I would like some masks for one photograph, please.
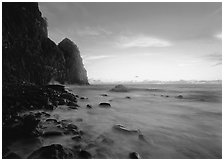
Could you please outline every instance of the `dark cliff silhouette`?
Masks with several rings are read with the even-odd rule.
[[[2,5],[2,53],[2,62],[3,82],[18,82],[22,81],[29,82],[37,84],[46,84],[53,79],[61,83],[84,84],[88,84],[88,80],[86,71],[83,65],[81,56],[77,46],[70,40],[65,39],[57,46],[53,41],[48,38],[47,27],[47,22],[45,18],[43,18],[41,13],[38,7],[38,3],[23,3],[21,2],[17,3],[3,2]]]

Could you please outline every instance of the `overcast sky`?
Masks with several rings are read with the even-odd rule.
[[[148,80],[178,80],[182,79],[189,80],[210,80],[221,79],[221,70],[222,62],[221,58],[222,52],[222,38],[221,34],[222,30],[222,9],[221,2],[217,3],[155,3],[151,2],[145,3],[58,3],[39,3],[39,7],[44,17],[48,18],[48,27],[49,37],[58,44],[65,36],[77,44],[80,50],[89,79],[98,79],[102,81],[128,81],[133,80],[137,81]]]

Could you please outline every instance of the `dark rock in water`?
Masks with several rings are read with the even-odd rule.
[[[133,129],[129,129],[126,127],[122,125],[116,124],[118,125],[114,125],[113,128],[122,132],[133,133],[138,133],[138,130]]]
[[[60,96],[63,98],[71,101],[72,102],[77,102],[77,100],[76,96],[71,93],[64,93]]]
[[[129,96],[127,96],[124,98],[131,99],[131,97]]]
[[[79,141],[81,140],[81,136],[79,135],[74,135],[72,138],[72,140]]]
[[[56,107],[53,105],[46,105],[45,108],[47,110],[54,110]]]
[[[93,107],[89,104],[87,104],[86,106],[87,108],[91,108]]]
[[[132,152],[129,154],[129,158],[132,159],[141,159],[140,155],[136,152]]]
[[[66,72],[66,79],[65,77],[66,82],[70,83],[71,84],[77,83],[80,84],[89,84],[88,82],[87,73],[84,67],[81,56],[80,57],[80,52],[77,46],[72,41],[67,38],[64,38],[58,45],[59,49],[63,52],[65,60],[65,68],[67,69]]]
[[[80,97],[81,100],[85,100],[89,98],[86,97]]]
[[[129,90],[123,85],[118,85],[116,86],[109,91],[118,92],[128,92]]]
[[[66,104],[66,100],[62,98],[60,98],[58,104],[59,105],[65,105]]]
[[[105,97],[109,95],[107,94],[101,94],[101,96],[105,96]]]
[[[178,95],[176,98],[182,99],[184,97],[182,95]]]
[[[92,155],[88,152],[84,150],[81,150],[78,155],[80,159],[91,159],[92,157]]]
[[[29,159],[70,159],[74,158],[74,155],[71,150],[66,148],[59,144],[53,144],[49,146],[42,147],[39,149],[33,152],[28,158]]]
[[[76,109],[74,110],[78,109],[78,106],[68,106],[68,108],[72,109]]]
[[[59,123],[56,119],[50,118],[46,120],[46,122],[50,122]]]
[[[65,86],[63,85],[46,85],[47,88],[50,88],[58,91],[65,92]]]
[[[169,97],[169,95],[166,95],[166,97]]]
[[[11,152],[9,153],[4,156],[3,155],[3,159],[21,159],[21,157],[17,154],[13,152]]]
[[[78,127],[76,125],[72,124],[68,124],[67,127],[67,129],[78,129]]]
[[[44,116],[49,117],[50,117],[50,114],[46,112],[42,111],[44,112],[41,112]]]
[[[40,121],[39,119],[35,117],[36,116],[31,114],[29,115],[25,115],[23,118],[23,124],[22,128],[24,131],[24,132],[28,134],[35,130],[37,126]]]
[[[46,131],[43,133],[43,137],[47,137],[56,136],[61,136],[62,134],[62,132],[60,131]]]
[[[100,103],[99,106],[102,107],[111,107],[110,103],[102,102],[104,103]]]
[[[76,106],[77,104],[73,102],[71,102],[71,101],[66,104],[69,106]]]

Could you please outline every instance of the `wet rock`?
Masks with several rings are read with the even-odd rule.
[[[91,108],[93,107],[89,104],[87,104],[86,106],[87,108]]]
[[[175,98],[183,99],[183,96],[181,95],[179,95]]]
[[[45,131],[42,136],[45,137],[57,136],[61,136],[62,134],[62,132],[60,131]]]
[[[124,97],[127,99],[131,99],[131,97],[129,96]]]
[[[166,95],[166,97],[169,97],[169,95]]]
[[[21,159],[21,157],[17,154],[13,152],[9,152],[11,153],[7,153],[4,157],[3,155],[3,159]]]
[[[104,102],[103,102],[98,105],[101,107],[111,107],[110,103]]]
[[[42,111],[44,112],[40,112],[46,117],[50,117],[50,114],[46,112]]]
[[[23,124],[22,128],[24,131],[24,132],[28,134],[35,130],[37,126],[40,121],[39,119],[34,116],[36,115],[28,114],[30,115],[25,115],[23,118]]]
[[[110,91],[117,92],[128,92],[129,91],[125,86],[120,84],[121,85],[118,85],[111,89]]]
[[[116,124],[118,125],[114,125],[113,127],[116,131],[117,130],[124,132],[133,133],[138,133],[138,130],[132,129],[130,129],[122,125]]]
[[[53,110],[57,107],[53,106],[55,105],[49,104],[45,106],[45,109],[48,110]]]
[[[84,150],[81,150],[78,155],[80,159],[91,159],[92,157],[92,155],[88,152]]]
[[[56,119],[50,118],[46,120],[46,122],[50,122],[59,123]]]
[[[79,135],[74,135],[72,138],[72,140],[79,141],[81,140],[81,136]]]
[[[129,158],[132,159],[141,159],[140,155],[136,152],[132,152],[129,154]]]
[[[76,96],[71,93],[64,93],[60,96],[63,98],[71,101],[72,102],[77,102],[77,100]]]
[[[89,98],[85,97],[80,97],[81,100],[87,100]]]
[[[68,124],[67,127],[67,129],[71,130],[74,129],[78,129],[78,127],[76,125],[72,124]]]
[[[101,94],[101,96],[105,96],[105,97],[109,95],[107,94]]]
[[[74,158],[74,155],[71,150],[66,148],[59,144],[53,144],[49,146],[42,147],[39,149],[33,152],[28,158],[29,159],[70,159]]]
[[[62,98],[61,97],[58,101],[58,105],[65,105],[66,104],[66,100]]]
[[[47,88],[49,88],[59,91],[64,92],[65,90],[65,86],[63,85],[46,85]]]
[[[71,101],[66,104],[69,106],[76,106],[77,104],[73,102],[71,102]]]
[[[78,109],[77,106],[68,106],[68,108],[73,109]]]
[[[84,131],[80,130],[79,129],[79,134],[82,135],[84,135]]]

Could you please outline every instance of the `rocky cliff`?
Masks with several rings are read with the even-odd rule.
[[[66,38],[65,39],[61,41],[58,45],[59,49],[64,53],[65,63],[66,73],[65,78],[66,82],[71,84],[76,83],[81,83],[88,84],[87,72],[86,71],[83,64],[78,47],[70,40]]]
[[[74,43],[67,39],[64,40],[59,44],[60,48],[51,40],[48,38],[47,29],[47,23],[46,19],[42,17],[41,13],[38,7],[38,3],[10,3],[2,2],[2,62],[3,82],[15,82],[22,81],[29,82],[37,84],[47,84],[51,79],[57,80],[62,83],[66,82],[70,83],[83,84],[88,84],[87,74],[86,74],[79,51],[77,47]]]

